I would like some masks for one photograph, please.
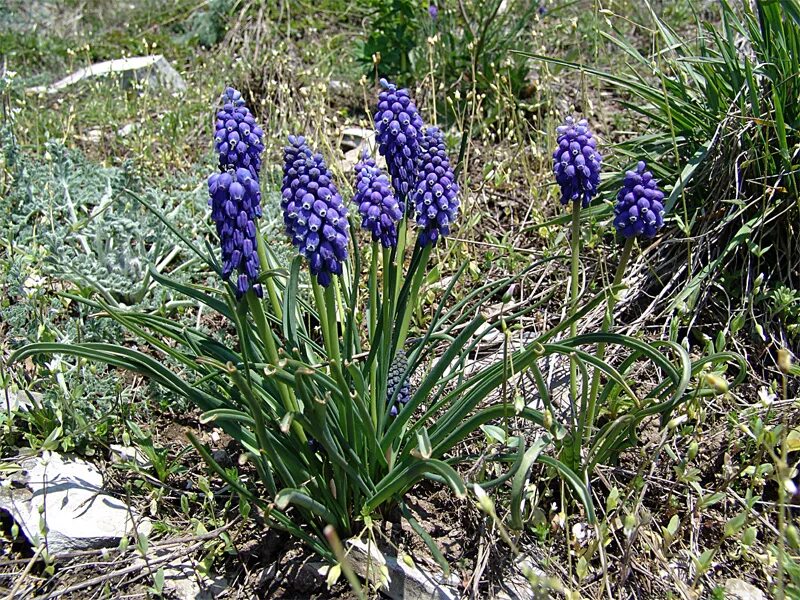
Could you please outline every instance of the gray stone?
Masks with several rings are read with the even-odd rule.
[[[347,127],[342,130],[342,138],[341,145],[343,149],[350,150],[365,146],[373,150],[376,146],[376,135],[374,130],[358,127]]]
[[[352,91],[352,86],[347,82],[333,79],[329,81],[328,89],[331,94],[343,94]]]
[[[55,94],[81,81],[117,74],[121,78],[122,84],[127,87],[136,82],[154,87],[161,87],[174,92],[186,91],[186,85],[181,76],[162,55],[149,55],[117,59],[101,62],[79,70],[49,86],[39,86],[27,89],[28,93],[38,93]]]
[[[15,391],[8,389],[0,389],[0,411],[23,412],[27,412],[33,405],[33,403],[41,404],[42,396],[40,393],[21,390]]]
[[[166,596],[180,600],[213,600],[220,597],[228,587],[227,581],[223,578],[213,578],[199,573],[192,559],[187,556],[182,556],[164,565],[164,591]],[[175,547],[154,552],[153,558],[157,558],[162,553],[168,553],[175,552]],[[139,557],[135,564],[141,564],[142,568],[146,568],[146,562]]]
[[[139,448],[132,446],[125,446],[118,444],[112,444],[108,447],[111,451],[111,460],[116,463],[121,462],[134,462],[139,466],[143,468],[148,468],[152,467],[152,463]]]
[[[394,600],[455,600],[458,596],[457,589],[458,577],[452,576],[448,581],[442,573],[432,573],[417,566],[411,566],[388,554],[383,554],[373,545],[369,546],[361,540],[351,539],[347,541],[348,557],[356,574],[365,579],[369,572],[371,581],[386,595]]]
[[[131,536],[138,532],[149,534],[151,527],[149,520],[139,520],[123,501],[103,493],[103,479],[96,467],[80,459],[62,456],[56,453],[47,453],[41,457],[28,457],[19,462],[21,469],[0,481],[0,508],[9,512],[33,546],[46,542],[50,554],[56,554],[85,549],[114,546],[125,536]]]
[[[362,151],[361,147],[347,151],[344,155],[344,159],[338,163],[341,172],[349,176],[352,173],[355,166],[361,159]]]
[[[344,152],[344,159],[338,162],[340,170],[347,175],[351,174],[356,164],[361,161],[364,150],[367,150],[371,157],[375,159],[377,166],[385,171],[386,167],[385,159],[378,154],[377,144],[374,130],[357,127],[347,127],[341,130],[341,147]]]
[[[120,137],[126,137],[135,131],[138,126],[134,123],[128,123],[122,127],[117,130],[117,135]]]
[[[725,598],[729,600],[765,600],[766,597],[760,589],[751,584],[736,578],[730,578],[725,581],[724,588]]]

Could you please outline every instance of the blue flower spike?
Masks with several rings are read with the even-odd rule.
[[[635,170],[627,172],[621,189],[618,194],[615,209],[614,225],[622,236],[626,238],[636,237],[653,238],[664,225],[664,194],[659,188],[651,172],[646,170],[646,165],[645,161],[640,161]]]
[[[222,259],[222,278],[227,281],[237,271],[235,291],[237,298],[242,298],[251,288],[259,297],[263,296],[262,286],[257,282],[261,267],[257,252],[257,228],[256,221],[262,214],[260,189],[258,175],[263,147],[261,140],[263,133],[246,107],[240,93],[229,86],[222,97],[223,107],[218,113],[215,128],[215,147],[218,153],[218,172],[208,178],[209,204],[220,242]]]
[[[421,230],[418,239],[421,245],[435,245],[440,238],[449,235],[451,226],[458,214],[459,204],[457,197],[459,189],[453,170],[450,165],[442,132],[436,127],[428,127],[420,142],[419,177],[413,196],[417,216],[416,221]]]
[[[370,232],[374,241],[380,241],[385,248],[396,247],[398,239],[397,224],[402,219],[402,212],[393,192],[388,178],[376,165],[375,160],[369,156],[366,149],[362,155],[362,160],[355,166],[356,178],[356,188],[353,200],[362,218],[362,228]]]
[[[602,159],[596,148],[597,144],[585,119],[576,122],[572,117],[567,117],[564,124],[557,128],[558,146],[553,155],[555,176],[561,190],[561,203],[565,205],[572,201],[580,200],[583,208],[587,207],[598,191]]]
[[[282,187],[282,205],[287,232],[293,244],[308,261],[311,273],[324,288],[332,283],[332,275],[342,275],[342,263],[348,258],[349,225],[347,209],[334,183],[330,172],[322,156],[311,152],[302,136],[290,136],[288,145],[284,150],[284,175]]]
[[[405,213],[407,199],[417,181],[417,162],[420,151],[419,143],[422,136],[423,121],[407,89],[399,89],[385,79],[381,79],[382,90],[379,95],[377,110],[374,117],[377,141],[380,154],[386,158],[387,167],[401,211]]]

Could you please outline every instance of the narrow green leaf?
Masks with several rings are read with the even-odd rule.
[[[522,516],[522,510],[524,502],[524,494],[525,488],[532,466],[542,452],[550,442],[549,436],[545,435],[537,438],[525,453],[522,462],[513,479],[510,500],[510,504],[511,516],[510,525],[513,529],[522,530],[524,526]]]

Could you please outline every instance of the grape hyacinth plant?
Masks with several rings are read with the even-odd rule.
[[[569,315],[574,316],[578,308],[579,292],[580,247],[581,243],[580,216],[581,208],[586,208],[598,191],[602,159],[597,149],[597,143],[591,132],[587,121],[583,119],[576,122],[572,116],[567,116],[563,125],[557,127],[557,147],[553,153],[554,171],[556,181],[560,189],[560,200],[562,205],[572,203],[571,252],[571,272],[569,296]],[[577,414],[578,390],[578,364],[575,357],[570,357],[570,393],[573,406],[572,413]],[[570,329],[571,338],[577,336],[578,321],[573,319]]]
[[[407,89],[399,89],[384,78],[380,82],[384,89],[380,92],[375,116],[376,140],[379,146],[380,154],[386,158],[387,166],[401,210],[405,214],[407,199],[417,181],[417,163],[420,151],[420,141],[424,125],[418,110]]]
[[[606,330],[577,337],[576,324],[600,308],[617,286],[577,302],[580,206],[596,195],[600,157],[586,123],[569,121],[560,131],[557,176],[573,206],[572,300],[567,316],[513,350],[507,347],[488,361],[476,360],[486,336],[502,330],[506,345],[522,318],[549,305],[559,288],[551,286],[506,310],[506,298],[525,285],[527,293],[545,267],[564,258],[559,254],[539,259],[507,276],[479,283],[464,282],[470,262],[464,261],[444,288],[423,288],[430,259],[450,234],[459,211],[459,187],[439,128],[425,127],[409,93],[383,81],[375,121],[378,148],[387,161],[388,178],[367,155],[357,166],[352,216],[323,157],[312,151],[304,136],[290,136],[284,154],[280,204],[287,234],[299,253],[289,265],[279,264],[259,229],[262,134],[236,90],[227,88],[214,130],[219,169],[208,181],[212,217],[221,243],[223,281],[238,273],[235,285],[198,285],[175,280],[170,273],[154,271],[152,278],[225,327],[225,335],[176,322],[175,314],[132,308],[122,311],[101,299],[69,296],[125,327],[137,343],[39,343],[20,348],[9,358],[12,365],[36,354],[67,354],[142,373],[174,396],[189,399],[202,410],[201,423],[221,428],[240,445],[249,468],[223,467],[193,433],[188,434],[193,446],[244,507],[256,507],[266,526],[288,532],[347,574],[339,538],[363,533],[374,538],[375,521],[399,510],[424,540],[445,571],[449,568],[434,540],[417,523],[404,498],[422,478],[449,488],[461,499],[468,491],[457,469],[473,470],[476,455],[463,452],[464,440],[478,438],[477,432],[502,430],[503,444],[481,454],[498,476],[477,482],[484,491],[511,481],[511,525],[521,529],[532,465],[538,461],[560,476],[583,507],[587,522],[596,523],[589,481],[594,465],[611,461],[633,440],[636,427],[648,416],[667,418],[678,405],[699,392],[690,385],[694,368],[683,346],[669,342],[651,344]],[[605,375],[595,397],[623,406],[595,431],[595,406],[585,406],[586,394],[573,393],[570,417],[556,407],[538,363],[556,354],[568,356],[574,366],[571,388],[590,377],[586,365]],[[646,397],[632,390],[624,371],[645,362],[662,380]],[[532,375],[541,405],[506,398],[521,374]],[[654,211],[661,200],[642,169],[630,193]],[[603,361],[599,346],[613,343],[629,353],[613,367]],[[180,234],[187,248],[214,273],[219,263]],[[132,192],[125,191],[177,232],[170,220]],[[490,313],[483,309],[503,297],[503,310]],[[301,270],[307,267],[311,273],[309,294]],[[584,348],[596,344],[597,356]]]
[[[617,195],[617,202],[614,209],[614,226],[625,241],[611,285],[615,288],[621,285],[637,237],[646,238],[653,238],[664,225],[663,193],[659,188],[651,172],[646,171],[646,163],[639,160],[635,170],[627,171],[621,188]],[[595,371],[589,396],[587,423],[592,426],[596,417],[596,403],[599,390],[599,372]],[[617,295],[612,293],[608,297],[606,310],[601,329],[603,333],[610,331],[613,324],[613,314],[617,301]],[[596,357],[602,360],[605,356],[605,344],[601,343],[597,347]]]

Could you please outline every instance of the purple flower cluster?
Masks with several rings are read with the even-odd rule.
[[[232,88],[227,88],[223,96],[223,107],[217,114],[215,143],[219,156],[219,171],[208,178],[209,204],[221,245],[223,279],[227,281],[235,270],[239,273],[236,282],[236,296],[240,299],[251,287],[260,298],[263,294],[262,286],[257,283],[261,265],[257,253],[257,227],[255,222],[262,214],[260,203],[261,197],[258,175],[263,147],[261,140],[263,133],[246,107],[240,93]]]
[[[397,224],[402,217],[402,212],[398,203],[394,196],[389,180],[376,165],[376,163],[365,150],[362,156],[362,161],[355,166],[356,178],[356,189],[353,199],[362,217],[362,228],[371,232],[373,241],[380,241],[385,248],[397,246]]]
[[[585,119],[581,120],[576,123],[572,117],[567,117],[565,124],[557,128],[558,138],[558,148],[553,152],[554,168],[557,182],[561,189],[561,203],[565,205],[569,202],[580,200],[584,208],[588,206],[593,196],[597,194],[600,176],[601,164],[602,159],[596,148],[596,142]]]
[[[287,234],[291,237],[292,242],[308,260],[311,272],[320,284],[327,287],[331,282],[331,274],[342,274],[342,264],[347,258],[347,248],[349,232],[348,212],[332,180],[331,175],[321,155],[312,153],[301,136],[289,136],[289,145],[284,150],[284,175],[282,187],[282,204]]]
[[[450,165],[442,132],[437,127],[428,127],[420,141],[420,154],[418,166],[418,180],[413,197],[417,215],[416,220],[421,229],[418,239],[421,245],[435,244],[440,237],[448,235],[450,231],[450,226],[456,218],[459,206],[457,196],[459,189],[454,173]]]
[[[406,212],[406,200],[417,180],[417,163],[419,152],[419,139],[422,135],[423,121],[407,89],[399,89],[384,79],[380,81],[384,89],[380,92],[377,110],[375,114],[376,138],[379,145],[380,154],[386,158],[387,166],[401,211]]]
[[[222,109],[218,111],[215,126],[215,148],[219,156],[220,166],[231,166],[235,168],[248,168],[253,176],[258,180],[261,163],[261,154],[264,148],[263,141],[263,131],[256,123],[254,117],[246,106],[240,92],[228,86],[223,95],[223,104]]]
[[[645,162],[641,161],[637,164],[636,170],[627,172],[622,187],[618,194],[615,209],[614,225],[623,237],[630,238],[636,236],[642,236],[648,238],[653,238],[663,226],[664,209],[663,204],[664,196],[651,172],[647,171]]]
[[[261,216],[259,184],[248,169],[239,168],[232,172],[227,170],[211,175],[208,181],[208,186],[213,219],[220,239],[223,263],[222,276],[227,282],[234,270],[239,271],[236,287],[237,297],[241,297],[252,287],[259,297],[263,296],[261,285],[256,283],[260,269],[260,263],[256,251],[257,247],[255,219]]]

